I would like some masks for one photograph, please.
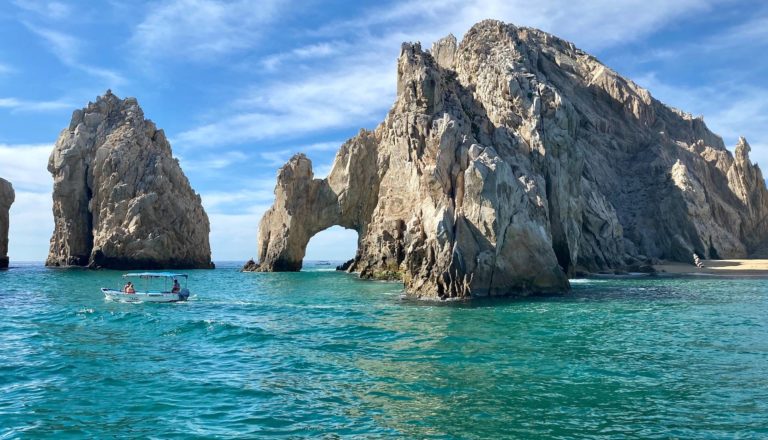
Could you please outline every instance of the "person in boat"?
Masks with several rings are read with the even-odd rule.
[[[178,293],[181,289],[181,287],[177,279],[174,279],[172,288],[171,293]]]
[[[129,281],[124,287],[123,290],[126,293],[132,294],[135,293],[135,289],[132,282]]]

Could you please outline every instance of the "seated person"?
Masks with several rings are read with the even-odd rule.
[[[135,293],[135,289],[132,282],[129,282],[124,286],[123,291],[126,293],[133,294]]]
[[[174,279],[172,288],[171,293],[178,293],[181,289],[180,285],[177,279]]]

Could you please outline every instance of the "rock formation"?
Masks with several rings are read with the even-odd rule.
[[[172,157],[171,147],[162,130],[158,130],[153,122],[146,119],[135,98],[120,99],[109,91],[83,109],[74,111],[70,124],[60,135],[49,160],[48,169],[54,177],[53,206],[55,225],[46,266],[85,266],[121,269],[188,268],[212,268],[209,241],[209,222],[198,195],[192,189],[177,160]]]
[[[15,193],[11,184],[11,183],[4,179],[0,178],[0,268],[7,268],[9,263],[8,252],[9,213],[9,209],[15,198]]]
[[[403,44],[397,67],[397,99],[385,120],[373,131],[363,131],[342,145],[327,179],[314,179],[310,160],[297,154],[278,173],[274,204],[259,223],[259,264],[254,266],[259,271],[299,270],[307,243],[312,235],[334,224],[353,229],[359,233],[358,252],[349,270],[367,277],[402,278],[408,294],[422,298],[451,298],[567,291],[569,274],[640,267],[655,258],[690,262],[693,251],[707,258],[748,257],[766,248],[768,196],[760,169],[748,160],[749,145],[742,139],[732,156],[719,137],[708,130],[702,119],[665,106],[645,91],[570,43],[541,31],[488,20],[475,25],[458,45],[453,35],[436,42],[430,54],[417,44]]]

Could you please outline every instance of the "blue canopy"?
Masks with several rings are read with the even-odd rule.
[[[123,277],[128,277],[151,278],[174,278],[181,277],[186,278],[189,276],[186,274],[166,272],[143,272],[141,273],[128,273],[123,275]]]

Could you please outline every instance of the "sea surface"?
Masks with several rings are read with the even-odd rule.
[[[460,303],[425,303],[403,299],[401,284],[360,280],[324,264],[310,264],[302,273],[278,274],[240,273],[236,264],[220,264],[218,269],[190,271],[191,301],[173,304],[126,304],[106,301],[98,288],[123,285],[118,271],[52,270],[33,264],[21,264],[0,273],[0,438],[324,438],[491,439],[504,438],[601,439],[646,438],[724,439],[768,438],[768,279],[699,278],[576,279],[571,293],[563,297]]]

